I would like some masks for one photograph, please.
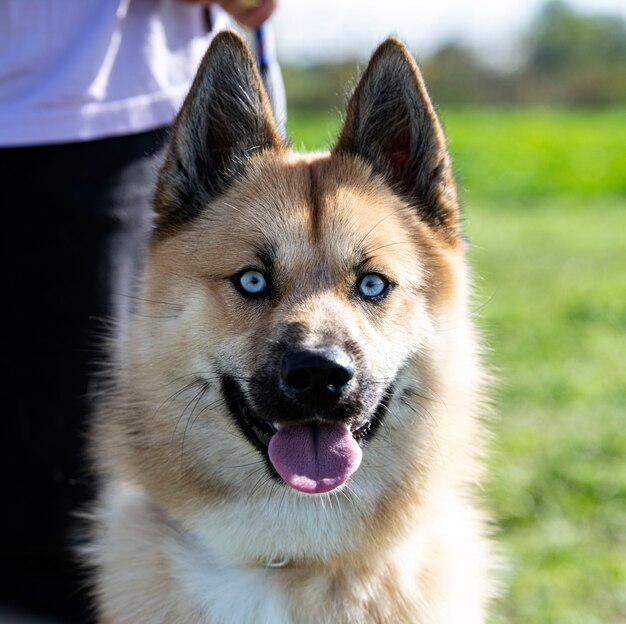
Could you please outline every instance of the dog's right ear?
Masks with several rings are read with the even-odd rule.
[[[274,120],[269,101],[253,58],[243,38],[233,31],[222,31],[215,36],[199,67],[196,77],[172,128],[165,160],[160,171],[154,203],[157,227],[164,229],[194,217],[215,197],[228,187],[234,176],[240,171],[251,154],[255,151],[281,147],[283,142]]]

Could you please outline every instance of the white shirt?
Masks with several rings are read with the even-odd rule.
[[[213,29],[209,32],[205,9],[179,0],[0,0],[0,146],[31,145],[93,139],[148,130],[171,123],[184,98],[213,33],[229,24],[229,16],[212,4],[211,11]]]

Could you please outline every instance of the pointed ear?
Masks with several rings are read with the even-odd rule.
[[[243,167],[252,153],[261,150],[281,147],[283,142],[274,122],[271,107],[253,58],[243,38],[233,31],[222,31],[215,36],[199,67],[196,77],[172,128],[164,162],[160,171],[154,203],[157,227],[165,227],[190,219],[200,212],[210,200],[226,189]]]
[[[442,129],[426,90],[423,79],[415,62],[404,44],[396,38],[389,38],[376,50],[350,100],[344,125],[334,152],[357,155],[372,165],[377,172],[383,175],[395,190],[414,206],[424,220],[454,239],[460,235],[459,211],[455,183]]]

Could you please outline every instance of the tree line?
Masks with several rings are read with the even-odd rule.
[[[516,45],[518,62],[507,68],[499,67],[468,47],[453,41],[444,45],[433,54],[419,60],[430,90],[436,101],[442,104],[526,104],[600,106],[626,104],[626,21],[618,16],[598,14],[590,15],[579,12],[562,0],[548,0]],[[357,61],[347,61],[335,64],[307,67],[283,66],[290,107],[303,110],[341,108],[345,94],[345,86],[357,73]]]

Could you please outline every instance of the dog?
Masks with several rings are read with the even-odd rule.
[[[92,515],[89,550],[100,623],[342,624],[387,623],[483,623],[493,591],[494,558],[489,518],[473,492],[483,476],[485,376],[477,334],[469,310],[471,291],[457,192],[444,134],[414,59],[400,40],[388,38],[375,52],[352,94],[336,145],[327,153],[302,154],[292,151],[279,134],[255,64],[243,38],[229,30],[215,36],[173,126],[156,184],[154,225],[137,308],[117,345],[106,396],[90,436],[100,494]]]

